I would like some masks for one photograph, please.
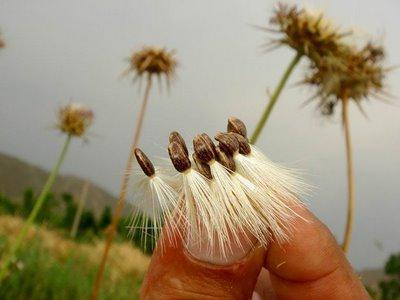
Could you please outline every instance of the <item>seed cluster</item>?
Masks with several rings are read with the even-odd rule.
[[[160,232],[163,224],[168,223],[166,234],[172,241],[176,231],[186,239],[197,240],[204,244],[204,232],[208,237],[205,242],[208,250],[217,243],[221,253],[226,253],[231,242],[239,244],[243,242],[238,236],[245,235],[248,242],[254,238],[262,245],[266,246],[269,240],[274,239],[282,243],[287,237],[287,230],[291,229],[291,222],[295,214],[292,208],[301,203],[298,197],[303,191],[303,185],[292,172],[269,161],[262,153],[249,143],[246,136],[247,130],[243,122],[235,117],[228,120],[227,132],[218,132],[215,137],[217,146],[205,132],[193,138],[193,153],[191,154],[182,136],[177,132],[173,132],[169,135],[168,154],[174,168],[178,173],[178,182],[171,184],[172,180],[166,178],[160,168],[154,167],[146,155],[139,149],[135,149],[135,155],[141,169],[146,176],[135,186],[137,198],[133,203],[140,202],[140,208],[145,216],[147,211],[153,225],[151,229]],[[143,231],[144,224],[151,224],[147,220],[139,226]],[[143,187],[147,187],[149,192],[143,192]],[[182,227],[186,234],[182,234]],[[151,207],[146,207],[146,202]]]

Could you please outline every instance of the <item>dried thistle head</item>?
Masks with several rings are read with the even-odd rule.
[[[134,72],[136,77],[140,77],[146,74],[149,76],[156,75],[159,77],[164,76],[169,81],[174,75],[177,64],[177,62],[173,56],[175,51],[168,51],[163,48],[154,47],[150,46],[146,46],[138,51],[134,52],[131,56],[129,60],[130,65],[126,73],[130,72]]]
[[[335,56],[338,50],[341,46],[340,40],[347,34],[339,31],[324,17],[322,13],[316,14],[304,9],[300,9],[295,5],[291,6],[279,4],[273,16],[270,20],[270,24],[275,26],[269,30],[280,34],[280,38],[273,39],[269,45],[273,47],[282,45],[286,45],[294,49],[299,53],[306,55],[313,61],[318,61],[323,57],[331,55]]]
[[[59,118],[57,127],[63,132],[69,135],[74,136],[80,137],[85,134],[87,129],[92,123],[94,116],[93,112],[87,107],[81,104],[73,103],[69,103],[71,104],[66,105],[59,110]]]
[[[317,63],[310,64],[310,71],[303,82],[309,84],[317,88],[316,98],[318,98],[320,102],[318,106],[323,114],[330,115],[334,113],[334,109],[339,101],[347,99],[351,99],[361,108],[360,103],[363,99],[367,99],[370,95],[374,96],[378,96],[383,93],[386,70],[382,65],[385,54],[383,48],[370,42],[360,49],[351,46],[343,47],[335,57],[329,57]]]

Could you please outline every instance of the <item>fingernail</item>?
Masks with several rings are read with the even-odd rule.
[[[256,245],[256,239],[248,234],[242,233],[238,233],[230,239],[229,244],[228,241],[220,242],[216,240],[210,241],[209,236],[205,230],[203,229],[197,237],[193,236],[188,242],[186,247],[189,254],[191,256],[197,260],[206,263],[223,266],[231,265],[247,257],[248,255]]]

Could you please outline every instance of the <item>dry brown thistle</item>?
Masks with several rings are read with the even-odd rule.
[[[282,46],[288,46],[295,50],[296,54],[291,61],[270,98],[268,103],[253,133],[250,138],[251,143],[255,144],[259,136],[266,123],[279,96],[292,72],[303,56],[307,57],[314,63],[319,64],[327,57],[333,57],[337,56],[343,46],[341,42],[342,38],[348,34],[340,31],[329,22],[322,14],[316,14],[304,9],[300,9],[296,6],[288,6],[283,4],[279,4],[273,16],[270,20],[271,28],[262,28],[265,30],[279,35],[278,37],[271,40],[266,44],[267,51]]]
[[[326,115],[332,115],[338,103],[342,103],[342,121],[345,133],[345,138],[347,165],[348,191],[348,203],[346,225],[342,247],[345,253],[348,251],[351,238],[354,216],[355,194],[353,164],[352,145],[350,133],[349,108],[350,101],[353,101],[360,109],[363,113],[361,102],[371,96],[379,97],[384,94],[384,81],[387,70],[382,65],[384,54],[383,48],[372,43],[368,43],[360,49],[350,46],[343,47],[335,56],[326,58],[318,63],[313,62],[310,66],[310,74],[306,76],[304,83],[309,84],[316,87],[317,93],[313,98],[319,101],[318,106],[322,113]]]
[[[282,45],[286,45],[292,48],[297,52],[307,56],[313,61],[319,62],[323,58],[329,56],[336,56],[341,47],[341,39],[349,33],[339,31],[338,28],[333,25],[324,17],[322,13],[313,13],[305,9],[299,9],[296,5],[290,6],[283,4],[279,4],[272,17],[269,22],[274,27],[268,30],[278,33],[281,37],[271,40],[268,46],[277,47]]]
[[[324,115],[332,115],[337,104],[345,98],[353,100],[362,112],[361,101],[367,99],[371,96],[380,97],[384,92],[384,80],[387,70],[381,64],[384,58],[384,52],[383,48],[370,42],[360,49],[348,46],[343,48],[336,57],[329,57],[325,59],[318,64],[314,63],[310,64],[310,71],[304,80],[304,84],[309,84],[316,87],[317,91],[314,97],[319,100],[318,106]]]
[[[126,198],[129,179],[135,155],[135,150],[138,146],[140,136],[151,87],[153,77],[156,76],[161,83],[161,77],[165,77],[168,88],[171,80],[175,74],[177,63],[173,56],[174,51],[169,52],[163,48],[145,46],[140,50],[132,54],[129,60],[130,66],[124,71],[123,76],[134,72],[134,80],[141,79],[145,76],[147,81],[142,103],[136,123],[134,135],[124,173],[122,180],[119,197],[113,216],[111,223],[107,231],[108,234],[103,254],[96,278],[93,288],[92,295],[92,299],[97,299],[109,251],[121,217]]]
[[[129,59],[130,67],[123,73],[125,74],[134,73],[134,80],[139,79],[143,77],[143,75],[148,75],[148,77],[155,75],[160,81],[162,76],[164,76],[168,86],[170,82],[170,79],[174,76],[177,63],[173,56],[175,53],[175,51],[168,51],[164,48],[155,47],[151,46],[145,46],[138,51],[134,52]]]
[[[80,137],[85,135],[87,128],[92,124],[94,115],[92,111],[84,105],[75,103],[70,104],[66,105],[59,110],[58,122],[57,127],[63,132],[69,135],[74,136]]]

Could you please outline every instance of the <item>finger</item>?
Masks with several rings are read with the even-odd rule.
[[[258,275],[265,259],[265,250],[261,248],[255,248],[239,249],[222,261],[219,255],[213,256],[207,256],[198,249],[190,246],[190,254],[181,241],[178,237],[174,246],[164,238],[164,249],[158,247],[153,255],[149,269],[142,286],[141,293],[141,299],[250,299],[256,283]]]
[[[257,280],[252,300],[261,299],[265,299],[272,300],[276,299],[276,296],[274,291],[273,290],[270,278],[269,272],[264,268],[262,268]]]
[[[297,218],[293,224],[295,229],[290,235],[290,241],[282,246],[275,243],[271,245],[266,256],[265,267],[269,270],[271,283],[274,290],[278,298],[291,299],[369,299],[369,296],[347,260],[343,252],[326,226],[321,222],[310,212],[304,208],[299,207],[297,213],[305,219]]]

